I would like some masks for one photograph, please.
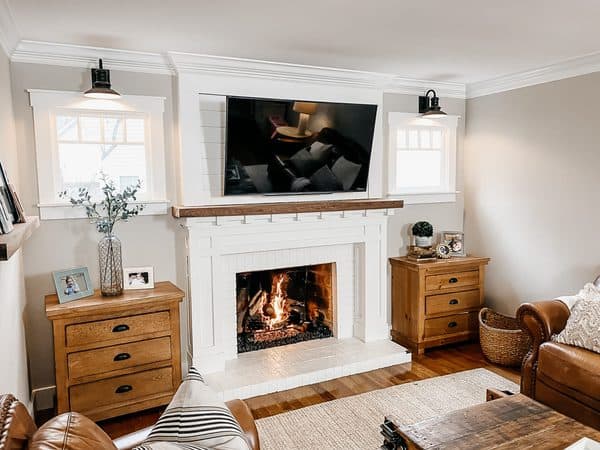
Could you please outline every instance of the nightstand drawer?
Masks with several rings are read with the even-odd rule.
[[[471,321],[470,317],[470,313],[464,313],[460,314],[456,314],[437,318],[429,319],[425,319],[424,337],[427,338],[451,334],[469,331],[471,327],[470,325]]]
[[[143,365],[162,361],[166,361],[170,362],[171,356],[171,339],[168,337],[164,337],[108,347],[80,352],[72,353],[68,355],[68,361],[69,379],[75,379],[92,375],[98,375],[121,369]]]
[[[478,307],[481,302],[479,289],[467,291],[443,294],[431,295],[426,297],[425,302],[425,311],[426,315],[429,315],[445,313],[451,313],[466,309]]]
[[[143,335],[157,332],[170,330],[171,324],[168,310],[161,312],[137,315],[118,318],[108,320],[70,325],[66,326],[66,342],[68,347],[83,345]]]
[[[425,290],[428,291],[444,290],[467,286],[477,286],[479,283],[479,270],[471,270],[473,271],[456,272],[444,274],[426,276],[425,285]]]
[[[172,368],[168,367],[108,379],[74,386],[70,387],[70,410],[84,413],[109,405],[116,406],[123,403],[138,401],[161,394],[173,392],[173,373]]]

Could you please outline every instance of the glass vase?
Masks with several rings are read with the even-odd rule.
[[[123,278],[121,250],[121,243],[119,239],[112,234],[106,234],[100,241],[98,247],[99,253],[100,275],[100,286],[102,295],[107,296],[113,296],[120,295],[123,290]]]

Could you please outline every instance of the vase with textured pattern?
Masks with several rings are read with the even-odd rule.
[[[121,249],[121,242],[117,237],[112,234],[106,234],[100,241],[98,247],[99,253],[100,275],[100,286],[102,295],[107,296],[113,296],[120,295],[123,290],[123,275]]]

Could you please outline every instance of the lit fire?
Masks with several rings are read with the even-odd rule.
[[[289,312],[287,306],[287,294],[283,288],[283,284],[286,280],[286,275],[282,273],[278,277],[275,286],[275,290],[271,294],[270,300],[265,293],[263,297],[263,306],[262,310],[267,319],[266,320],[268,329],[273,329],[285,324],[289,317]]]

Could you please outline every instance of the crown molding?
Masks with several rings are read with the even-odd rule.
[[[429,89],[434,89],[440,97],[466,98],[466,86],[461,83],[444,82],[413,79],[390,74],[334,68],[236,58],[175,52],[164,54],[37,41],[21,40],[12,53],[11,60],[15,62],[87,68],[95,67],[98,59],[102,58],[107,68],[114,70],[155,73],[171,75],[185,73],[202,73],[216,75],[249,77],[275,80],[309,82],[351,86],[363,88],[379,89],[387,92],[414,95],[422,95]]]
[[[7,0],[0,0],[0,44],[6,55],[10,57],[15,49],[20,39],[20,35],[16,26],[9,6]]]
[[[175,52],[168,52],[172,67],[179,73],[202,73],[216,75],[248,77],[290,81],[310,82],[351,86],[365,88],[379,89],[389,92],[416,95],[422,95],[429,89],[435,89],[439,96],[465,98],[466,91],[465,84],[412,79],[390,74],[325,67],[266,61]]]
[[[174,73],[167,58],[163,55],[157,53],[139,52],[135,51],[55,43],[36,41],[22,40],[18,44],[11,57],[12,61],[17,62],[87,68],[95,67],[100,57],[108,68],[114,70],[154,73],[173,75]]]
[[[556,63],[533,69],[497,77],[487,80],[471,83],[467,85],[467,98],[474,98],[530,86],[578,76],[600,71],[600,52],[596,52],[585,55],[560,61]]]

